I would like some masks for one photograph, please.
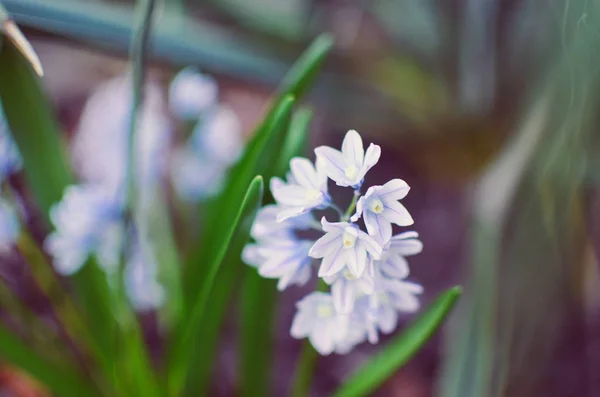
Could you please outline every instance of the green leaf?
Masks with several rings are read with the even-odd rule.
[[[94,396],[98,396],[98,391],[81,378],[81,376],[75,368],[67,368],[50,361],[39,355],[18,337],[2,326],[0,326],[0,357],[3,361],[7,361],[26,372],[38,380],[58,396],[65,397]]]
[[[4,40],[0,54],[0,96],[6,117],[16,143],[20,150],[23,160],[26,179],[35,199],[46,219],[51,205],[62,197],[64,187],[72,182],[73,178],[64,155],[58,126],[42,88],[38,77],[30,63],[10,40]]]
[[[241,309],[241,322],[240,326],[241,350],[240,366],[241,382],[241,395],[263,397],[268,395],[272,345],[274,318],[274,313],[276,305],[276,282],[259,276],[254,268],[246,267],[240,303]],[[292,157],[298,156],[304,153],[313,111],[307,108],[302,108],[294,113],[287,132],[276,167],[276,176],[283,176],[289,168],[289,162]],[[260,308],[260,316],[256,316],[256,308]]]
[[[65,188],[74,181],[60,141],[60,130],[42,88],[38,77],[30,63],[11,41],[4,39],[0,52],[0,95],[6,118],[15,141],[22,155],[24,172],[28,185],[45,219],[49,222],[48,214],[52,205],[61,199]],[[93,260],[89,261],[72,279],[88,321],[90,333],[94,339],[94,346],[90,346],[106,369],[111,365],[112,337],[116,324],[111,312],[106,277],[96,266]]]
[[[307,107],[303,107],[295,112],[291,120],[289,129],[284,142],[276,170],[276,175],[280,176],[284,176],[289,169],[289,162],[294,157],[304,155],[307,147],[307,143],[309,134],[310,124],[312,120],[313,114],[312,110]]]
[[[445,292],[406,330],[379,353],[360,368],[335,392],[334,397],[354,397],[367,396],[374,391],[387,379],[417,353],[420,349],[432,336],[442,323],[456,302],[461,293],[461,287],[454,287]]]
[[[261,176],[256,176],[252,181],[243,200],[237,205],[238,209],[234,218],[230,220],[223,220],[225,224],[222,229],[227,230],[227,234],[221,239],[220,244],[216,247],[214,256],[209,258],[206,264],[208,271],[206,276],[199,285],[198,293],[194,304],[191,308],[188,321],[180,334],[176,333],[169,359],[168,390],[170,395],[175,396],[181,395],[181,390],[187,377],[194,369],[189,365],[197,351],[196,346],[207,342],[197,338],[198,333],[202,326],[202,321],[207,305],[208,299],[220,266],[228,251],[235,245],[243,245],[248,239],[249,227],[261,205],[263,193],[263,180]],[[243,229],[242,225],[246,225],[245,233],[235,233],[239,229]]]
[[[287,95],[292,95],[298,99],[303,96],[311,85],[320,69],[323,62],[333,46],[333,39],[330,34],[324,33],[315,39],[309,47],[294,64],[283,79],[279,92],[279,99]]]

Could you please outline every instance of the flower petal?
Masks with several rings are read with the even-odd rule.
[[[342,242],[339,234],[333,233],[327,233],[327,234],[318,239],[313,245],[309,251],[309,256],[315,258],[322,258],[329,254],[333,252],[337,249],[342,247]]]
[[[383,249],[381,245],[372,237],[365,233],[360,230],[358,237],[362,246],[370,253],[372,257],[376,260],[380,259]]]
[[[382,272],[386,274],[387,276],[402,279],[406,278],[410,274],[408,263],[404,257],[397,255],[395,255],[390,257],[385,261],[380,264],[380,268]]]
[[[341,152],[326,146],[322,146],[315,149],[315,153],[318,160],[322,162],[325,172],[331,179],[341,186],[349,186],[347,183],[347,179],[345,174],[346,162]]]
[[[337,312],[345,314],[351,313],[353,309],[355,297],[354,296],[353,290],[349,282],[343,278],[339,278],[331,287],[331,292],[333,299],[334,305]]]
[[[306,188],[310,188],[314,189],[319,190],[319,181],[317,177],[317,174],[313,165],[309,160],[305,158],[296,157],[291,159],[290,164],[290,168],[296,183]]]
[[[410,256],[418,254],[422,252],[423,246],[422,242],[420,240],[411,238],[412,239],[401,239],[395,240],[392,238],[390,246],[390,251],[397,254],[404,256]]]
[[[360,197],[360,198],[357,203],[356,207],[356,211],[354,215],[351,217],[351,221],[354,222],[358,221],[358,220],[361,216],[363,212],[365,197]]]
[[[381,214],[385,219],[400,226],[407,226],[411,225],[415,222],[412,217],[408,211],[402,204],[397,201],[385,200],[384,203],[384,210]]]
[[[403,199],[408,193],[410,189],[408,185],[404,180],[400,179],[393,179],[388,182],[379,188],[377,192],[381,199],[391,200],[395,200],[395,201]]]
[[[362,167],[364,160],[364,149],[362,139],[356,130],[349,130],[346,134],[342,144],[342,153],[347,165],[354,165],[358,170]]]
[[[331,253],[325,256],[322,261],[318,274],[319,277],[323,277],[330,276],[334,275],[344,268],[346,264],[346,260],[343,254],[343,249],[341,244],[338,249]]]

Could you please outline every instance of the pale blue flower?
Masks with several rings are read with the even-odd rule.
[[[385,275],[392,278],[405,279],[409,274],[409,267],[405,257],[415,255],[421,252],[423,248],[423,244],[418,238],[418,233],[413,231],[409,231],[397,235],[391,238],[387,244],[379,261],[375,261],[375,267],[379,269]]]
[[[323,292],[313,292],[297,303],[297,312],[293,320],[291,328],[291,336],[298,339],[307,337],[315,349],[322,355],[328,355],[339,350],[346,352],[348,347],[349,329],[349,316],[338,313],[335,309],[331,295]]]
[[[129,130],[131,111],[131,88],[129,76],[119,76],[99,85],[88,99],[83,109],[73,143],[73,154],[75,169],[85,182],[103,186],[103,188],[115,192],[123,191],[127,169],[129,150]],[[171,123],[166,114],[166,105],[159,87],[149,82],[145,87],[144,100],[138,115],[134,145],[134,176],[138,189],[139,196],[143,199],[153,194],[157,185],[166,173],[172,127]]]
[[[20,225],[16,211],[14,207],[9,202],[2,198],[0,198],[0,251],[6,251],[12,247],[18,238],[20,230]]]
[[[309,253],[312,258],[323,258],[319,271],[319,277],[333,276],[344,269],[347,268],[354,277],[361,277],[365,269],[371,264],[373,260],[379,260],[382,253],[382,247],[370,236],[366,233],[360,230],[356,225],[346,222],[329,223],[323,216],[321,223],[322,227],[326,234],[315,242]]]
[[[218,105],[198,122],[192,134],[191,141],[197,151],[214,162],[225,166],[229,166],[235,163],[239,159],[244,147],[244,142],[241,123],[237,115],[230,107],[223,105]]]
[[[266,278],[274,278],[279,279],[278,290],[284,290],[290,285],[304,285],[310,278],[312,271],[311,267],[312,259],[307,253],[315,241],[300,239],[295,234],[295,230],[305,230],[311,227],[313,216],[307,215],[277,223],[276,218],[279,211],[278,207],[274,205],[263,207],[259,213],[251,231],[251,236],[257,242],[248,244],[244,249],[242,257],[246,263],[257,268],[260,275]]]
[[[331,286],[331,292],[336,310],[341,313],[350,313],[354,308],[355,301],[361,297],[373,294],[374,290],[374,280],[369,271],[364,271],[360,277],[355,277],[347,268],[335,274],[334,276],[324,277],[324,281]]]
[[[129,258],[125,270],[125,282],[127,295],[134,308],[138,311],[146,311],[155,309],[161,307],[165,301],[166,295],[164,288],[157,280],[158,274],[158,269],[152,253],[149,246],[136,239],[132,245]]]
[[[420,308],[420,303],[417,296],[423,292],[423,287],[418,284],[402,280],[392,279],[383,276],[379,274],[375,278],[375,293],[368,297],[369,301],[369,306],[367,310],[365,303],[366,299],[361,308],[366,311],[365,321],[368,338],[371,343],[378,343],[378,331],[389,335],[397,326],[399,313],[411,313],[416,311]]]
[[[0,183],[10,174],[19,171],[22,166],[22,159],[19,151],[12,137],[11,132],[0,103]]]
[[[185,201],[192,202],[205,198],[213,196],[220,192],[223,186],[226,169],[220,164],[204,157],[197,152],[195,148],[188,144],[174,151],[172,160],[171,173],[174,188],[179,197]]]
[[[187,67],[177,74],[171,83],[169,89],[169,104],[172,111],[175,115],[184,120],[195,120],[217,103],[218,95],[218,87],[216,81],[211,77],[201,73],[194,67]]]
[[[282,210],[278,216],[278,221],[280,222],[292,217],[298,216],[306,213],[314,209],[319,209],[326,208],[330,202],[330,198],[327,187],[327,176],[321,162],[317,161],[316,167],[307,159],[295,157],[290,161],[291,175],[287,183],[276,177],[271,179],[270,187],[273,195],[278,204],[282,206]]]
[[[366,152],[364,151],[362,139],[356,130],[351,130],[347,132],[342,144],[342,150],[340,151],[327,146],[322,146],[315,149],[315,153],[318,159],[324,163],[325,171],[329,177],[339,186],[359,189],[367,172],[377,163],[380,157],[381,151],[380,146],[371,143]]]
[[[398,179],[394,179],[381,186],[372,186],[367,190],[366,194],[359,199],[356,208],[356,212],[351,219],[354,223],[362,216],[369,234],[376,237],[383,245],[392,237],[392,223],[402,226],[408,226],[413,224],[414,222],[407,209],[397,201],[406,196],[410,188],[405,181]]]
[[[46,238],[45,245],[46,251],[54,257],[54,264],[58,272],[64,275],[69,275],[78,271],[90,255],[95,254],[101,267],[110,273],[118,267],[123,237],[122,212],[122,203],[113,193],[99,186],[89,185],[73,185],[66,188],[63,199],[52,207],[50,211],[50,218],[56,230]]]

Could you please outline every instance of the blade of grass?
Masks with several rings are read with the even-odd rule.
[[[440,326],[455,304],[461,293],[460,287],[455,287],[446,291],[432,303],[427,311],[422,314],[405,331],[354,373],[332,396],[337,397],[357,397],[368,396],[396,371],[415,355],[432,336]]]
[[[248,240],[248,229],[242,236],[236,233],[241,224],[251,224],[262,202],[263,188],[263,177],[257,176],[251,182],[235,216],[223,229],[227,231],[218,246],[214,247],[215,253],[207,263],[208,271],[207,275],[199,286],[196,301],[190,312],[189,319],[180,335],[176,335],[169,358],[168,377],[168,393],[172,396],[180,396],[187,377],[195,369],[189,366],[197,350],[196,345],[207,341],[199,341],[196,337],[202,326],[202,321],[210,294],[212,288],[220,266],[232,244],[239,244],[240,240],[244,242]]]
[[[250,396],[265,397],[269,395],[269,380],[273,331],[274,315],[276,304],[276,281],[259,277],[255,269],[246,266],[240,302],[241,312],[241,321],[239,329],[241,341],[240,373],[241,377],[241,396]],[[304,154],[312,115],[312,111],[307,108],[302,108],[294,113],[275,168],[277,176],[284,176],[288,169],[290,158]],[[260,315],[257,315],[257,308],[260,308]]]

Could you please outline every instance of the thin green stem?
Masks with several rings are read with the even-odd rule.
[[[303,344],[301,353],[297,363],[290,397],[304,397],[308,396],[317,360],[318,355],[316,351],[312,346],[309,341],[304,341]]]
[[[310,388],[316,366],[318,355],[316,351],[308,340],[304,340],[301,352],[297,362],[291,390],[290,397],[305,397],[309,395]],[[317,284],[316,291],[327,291],[329,287],[323,280],[319,278]]]
[[[353,198],[349,206],[342,217],[341,222],[346,222],[350,217],[350,216],[354,211],[355,210],[358,199],[361,195],[360,190],[356,189],[354,192]]]

